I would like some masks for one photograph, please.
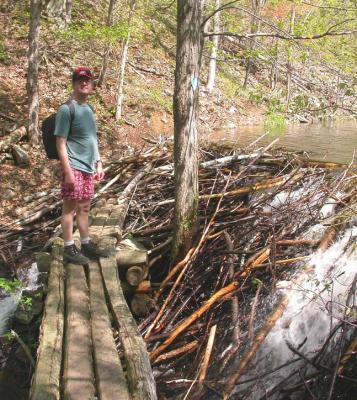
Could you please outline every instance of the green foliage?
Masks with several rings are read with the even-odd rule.
[[[150,98],[151,98],[158,104],[167,111],[170,112],[172,111],[172,101],[163,94],[162,90],[157,88],[153,88],[147,92]]]
[[[7,294],[11,294],[17,291],[21,285],[21,283],[18,279],[10,280],[4,278],[0,278],[0,289],[4,290]]]
[[[264,122],[264,126],[268,133],[274,136],[279,135],[285,133],[285,132],[287,125],[286,119],[284,115],[280,113],[277,113],[271,112],[266,114],[265,120]]]
[[[26,309],[30,309],[32,307],[33,303],[33,299],[30,297],[26,297],[28,296],[21,298],[21,303],[25,310]]]
[[[94,39],[107,43],[116,43],[124,39],[128,34],[129,28],[127,24],[123,23],[117,23],[110,27],[109,26],[97,23],[94,21],[90,21],[85,23],[76,23],[72,24],[69,28],[57,31],[58,36],[65,40],[69,40],[88,41]]]
[[[9,344],[10,343],[13,341],[14,337],[13,333],[10,330],[9,332],[5,332],[1,337],[1,338],[6,340]]]

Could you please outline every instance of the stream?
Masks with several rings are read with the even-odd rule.
[[[277,137],[280,139],[276,146],[285,148],[292,151],[308,153],[309,158],[316,160],[321,160],[339,163],[350,163],[352,159],[354,152],[357,148],[357,122],[351,121],[342,121],[323,125],[317,124],[295,124],[277,129],[271,128],[269,134],[269,128],[262,126],[243,126],[228,130],[217,130],[211,133],[206,139],[216,141],[225,141],[239,147],[245,147],[267,132],[266,136],[259,141],[261,145],[269,143]]]

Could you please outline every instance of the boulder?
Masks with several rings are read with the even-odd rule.
[[[50,271],[50,266],[52,258],[50,254],[45,252],[37,252],[36,254],[35,252],[35,257],[38,270],[41,273]]]
[[[25,167],[29,166],[29,158],[27,152],[24,150],[18,145],[13,145],[12,148],[12,154],[15,162],[17,166]]]
[[[16,198],[16,194],[13,190],[9,189],[7,189],[2,193],[1,197],[5,200],[10,200],[14,198],[15,196]]]

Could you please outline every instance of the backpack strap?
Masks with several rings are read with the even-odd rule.
[[[72,101],[71,99],[64,103],[65,104],[68,106],[70,113],[70,129],[69,134],[71,133],[72,125],[73,122],[75,117],[75,106],[73,100]]]

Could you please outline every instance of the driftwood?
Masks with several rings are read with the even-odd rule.
[[[105,400],[119,399],[122,400],[129,400],[129,393],[121,364],[111,329],[111,322],[107,307],[101,274],[99,266],[97,262],[91,262],[89,266],[90,285],[90,300],[92,327],[93,349],[97,389],[100,399]]]
[[[0,152],[2,152],[8,150],[10,146],[16,143],[17,143],[25,137],[27,136],[27,132],[25,127],[23,126],[12,132],[6,139],[1,139],[0,144]]]
[[[128,307],[121,289],[115,257],[100,260],[101,267],[107,293],[110,300],[110,306],[116,323],[118,327],[120,339],[123,346],[125,360],[127,367],[127,377],[129,386],[129,390],[133,398],[144,400],[156,399],[156,388],[145,344],[139,332]]]
[[[62,261],[62,256],[63,240],[57,239],[53,246],[52,255],[53,259],[48,282],[48,293],[45,304],[43,318],[40,331],[40,344],[37,353],[37,365],[33,376],[30,397],[31,400],[37,400],[60,399],[60,387],[63,337],[64,331],[64,271]]]
[[[64,399],[91,398],[95,397],[95,387],[92,352],[92,345],[90,317],[89,294],[83,267],[69,263],[66,267],[66,292],[67,294],[66,299],[67,317],[65,339],[63,376],[64,392]]]

